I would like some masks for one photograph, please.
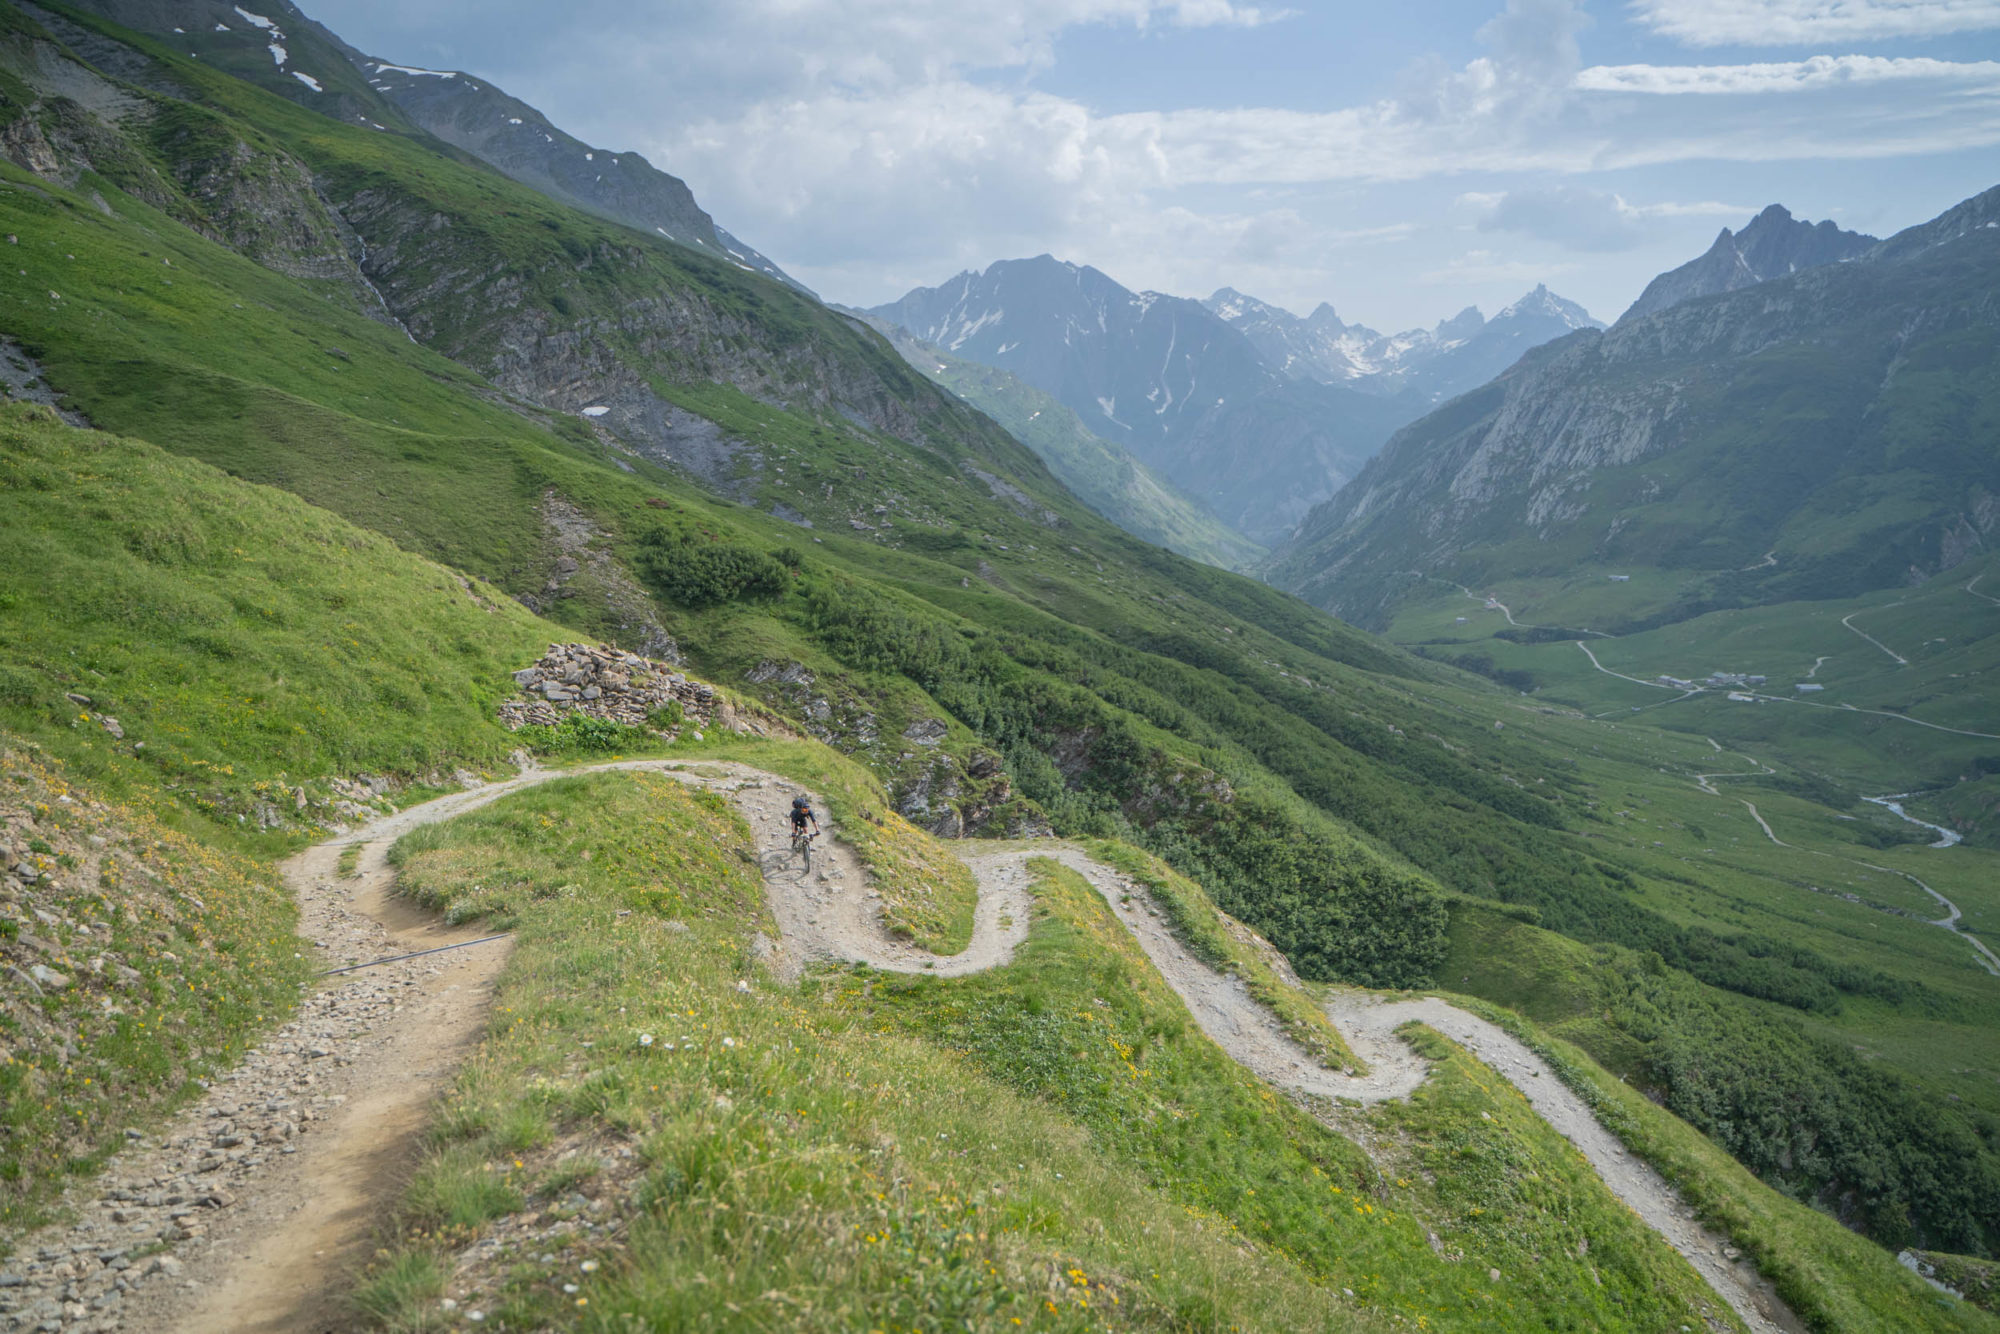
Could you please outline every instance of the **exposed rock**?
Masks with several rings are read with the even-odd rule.
[[[1004,766],[1004,762],[1001,756],[994,752],[985,750],[974,750],[967,759],[966,768],[969,776],[976,779],[985,779],[990,778],[1001,772]]]
[[[907,726],[902,735],[907,739],[919,745],[934,746],[940,743],[949,733],[949,726],[941,720],[931,719],[921,719]]]
[[[816,680],[815,675],[801,663],[766,659],[746,673],[745,680],[753,684],[775,683],[785,685],[811,686]]]
[[[499,705],[500,720],[512,730],[531,724],[554,725],[573,712],[633,726],[678,730],[659,715],[678,709],[680,718],[697,726],[709,723],[716,713],[717,693],[712,685],[691,680],[667,664],[604,645],[554,644],[535,665],[512,674],[522,694]]]
[[[552,488],[543,496],[542,517],[555,554],[542,589],[520,597],[522,603],[540,614],[562,600],[579,597],[606,606],[617,619],[621,636],[641,653],[677,665],[683,660],[677,644],[658,619],[652,598],[614,556],[593,518]]]

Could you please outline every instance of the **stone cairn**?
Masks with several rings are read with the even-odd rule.
[[[512,731],[531,724],[554,725],[573,712],[635,726],[646,727],[653,713],[678,702],[687,726],[706,727],[716,712],[717,694],[711,685],[690,680],[667,665],[610,647],[552,643],[547,653],[533,665],[512,674],[524,696],[504,701],[499,707],[500,720]]]

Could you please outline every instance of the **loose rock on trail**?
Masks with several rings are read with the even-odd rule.
[[[508,945],[497,941],[346,973],[304,1002],[297,1017],[261,1044],[154,1139],[138,1141],[70,1199],[81,1220],[24,1238],[17,1261],[0,1268],[0,1313],[9,1329],[45,1331],[259,1331],[330,1334],[356,1324],[342,1299],[379,1223],[403,1189],[428,1108],[482,1029]],[[960,954],[940,957],[888,936],[864,869],[851,850],[828,837],[806,873],[791,860],[783,813],[796,783],[743,765],[642,760],[556,771],[528,768],[517,777],[412,807],[306,851],[283,867],[301,905],[301,930],[338,966],[478,939],[478,928],[451,928],[394,896],[385,851],[400,835],[549,779],[605,770],[650,771],[726,794],[756,834],[780,941],[766,943],[766,964],[787,980],[815,961],[860,962],[884,970],[952,977],[1006,964],[1029,931],[1031,858],[1046,855],[1078,872],[1103,896],[1211,1039],[1256,1076],[1315,1107],[1340,1098],[1364,1104],[1405,1096],[1425,1079],[1427,1066],[1394,1030],[1416,1019],[1463,1045],[1525,1094],[1531,1106],[1576,1146],[1609,1188],[1684,1256],[1755,1334],[1796,1334],[1805,1328],[1726,1240],[1703,1228],[1659,1174],[1633,1157],[1529,1049],[1496,1026],[1434,998],[1388,1001],[1361,993],[1338,994],[1326,1011],[1371,1069],[1358,1077],[1326,1069],[1292,1040],[1242,983],[1198,961],[1173,934],[1144,887],[1060,842],[1025,850],[962,850],[981,890],[972,939]],[[339,856],[351,844],[363,849],[354,876],[339,875]]]

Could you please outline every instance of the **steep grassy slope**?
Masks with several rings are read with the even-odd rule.
[[[334,310],[308,321],[298,300],[270,300],[278,277],[147,215],[122,195],[120,218],[82,209],[44,185],[23,194],[24,253],[39,263],[9,291],[25,344],[73,403],[103,423],[131,427],[257,478],[284,485],[423,550],[462,553],[465,565],[594,629],[634,634],[667,619],[709,669],[735,680],[770,659],[846,676],[840,709],[824,694],[786,701],[838,738],[919,789],[925,772],[981,819],[1007,808],[1008,795],[969,781],[977,761],[960,738],[953,770],[942,774],[921,749],[879,740],[940,711],[909,687],[942,687],[950,667],[962,722],[1041,769],[1014,782],[1082,819],[1159,823],[1152,787],[1199,773],[1196,745],[1219,743],[1240,753],[1238,783],[1259,784],[1255,752],[1231,735],[1194,731],[1185,706],[1137,679],[1112,708],[1066,681],[1095,671],[1079,647],[1121,676],[1164,671],[1172,694],[1199,703],[1217,689],[1167,655],[1190,589],[1230,601],[1228,617],[1188,609],[1208,639],[1240,642],[1235,619],[1262,620],[1291,642],[1256,636],[1301,668],[1325,672],[1324,652],[1372,665],[1397,665],[1373,646],[1251,585],[1165,558],[1104,525],[1059,491],[1028,452],[918,380],[881,342],[785,292],[732,272],[686,269],[714,290],[738,289],[780,308],[759,334],[806,343],[801,363],[827,364],[811,330],[832,319],[835,360],[857,346],[936,420],[974,425],[923,449],[807,411],[767,406],[730,387],[684,381],[670,391],[762,443],[775,462],[854,486],[856,472],[909,523],[872,524],[869,538],[828,548],[829,567],[789,556],[801,593],[744,605],[740,578],[707,576],[796,530],[711,506],[682,487],[683,504],[663,500],[659,474],[628,460],[622,473],[572,418],[566,440],[495,407],[472,402],[464,370],[413,356],[391,329]],[[1248,831],[1253,821],[1315,832],[1225,854],[1242,886],[1259,856],[1319,885],[1365,851],[1280,788],[1266,802],[1228,801],[1198,819]],[[434,158],[410,173],[442,190],[497,192],[529,214],[554,208],[510,183]],[[629,602],[573,596],[587,575],[617,582],[610,553],[649,576],[681,614],[662,609],[628,576]],[[313,133],[361,152],[411,152],[406,144],[320,122]],[[1185,817],[1231,791],[1199,777],[1167,804]],[[850,579],[891,570],[931,608]],[[688,266],[699,257],[627,236],[654,265]],[[1268,749],[1246,696],[1224,725]],[[1500,785],[1466,768],[1446,779],[1501,796]],[[163,236],[180,248],[154,278],[147,269]],[[246,334],[256,337],[259,360],[239,362],[229,349]],[[507,242],[541,246],[533,226],[495,233]],[[1011,482],[973,461],[1019,461]],[[257,99],[256,91],[223,81],[217,96]],[[52,268],[74,295],[45,299]],[[1033,606],[1102,627],[1081,633]],[[267,130],[282,128],[288,105],[260,118]],[[798,503],[823,506],[831,480]],[[506,210],[466,210],[488,226]],[[1067,749],[1071,774],[1046,759]],[[1066,795],[1080,777],[1096,790]]]
[[[0,1255],[9,1250],[4,1234],[36,1224],[52,1195],[98,1169],[135,1123],[149,1124],[240,1055],[247,1040],[291,1006],[307,973],[293,937],[296,907],[265,866],[204,844],[171,827],[149,803],[109,803],[38,748],[13,749],[0,751],[0,853],[11,875],[0,887]]]
[[[419,142],[334,124],[162,52],[129,47],[191,88],[222,129],[325,182],[343,223],[371,226],[367,268],[417,332],[559,408],[623,401],[634,421],[657,409],[696,466],[680,472],[642,456],[652,446],[515,398],[367,314],[367,289],[286,276],[176,222],[191,201],[149,183],[157,208],[118,182],[178,181],[174,141],[98,122],[131,156],[118,180],[71,154],[38,175],[0,165],[10,246],[0,270],[0,312],[58,389],[99,422],[296,492],[406,547],[457,565],[580,630],[683,655],[710,678],[751,691],[873,770],[909,818],[941,833],[1058,831],[1123,836],[1160,855],[1282,946],[1306,974],[1395,984],[1431,976],[1446,944],[1436,888],[1538,904],[1558,931],[1658,953],[1708,984],[1779,1003],[1822,1024],[1866,1013],[1905,1035],[1921,1029],[1940,990],[1969,998],[1966,1018],[1885,1056],[1926,1076],[1978,1084],[1988,1066],[1952,1075],[1947,1039],[1979,1030],[1984,976],[1928,975],[1961,942],[1915,923],[1903,963],[1803,911],[1795,867],[1763,859],[1757,833],[1691,866],[1699,848],[1660,852],[1612,813],[1660,783],[1658,757],[1607,724],[1542,716],[1495,690],[1387,647],[1266,588],[1148,547],[1093,517],[997,428],[912,375],[876,337],[778,287],[569,211]],[[419,777],[450,754],[440,745],[342,758]],[[281,200],[301,218],[335,216],[310,190]],[[1802,827],[1829,838],[1835,811],[1801,802]],[[504,739],[473,731],[462,753],[476,762]],[[102,552],[124,539],[71,511]],[[257,813],[239,790],[219,813]],[[756,502],[731,505],[691,477]]]
[[[44,408],[0,408],[0,683],[0,727],[41,744],[79,778],[115,794],[162,793],[164,805],[228,825],[282,828],[265,847],[283,846],[332,809],[331,779],[361,772],[411,774],[503,764],[514,743],[493,717],[512,670],[538,655],[549,629],[510,600],[280,491],[246,485],[156,447],[63,426]]]

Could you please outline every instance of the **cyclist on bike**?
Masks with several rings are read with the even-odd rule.
[[[819,827],[815,814],[807,797],[803,793],[795,796],[790,809],[790,815],[792,834],[795,839],[804,836],[809,821],[814,834],[818,835]]]

